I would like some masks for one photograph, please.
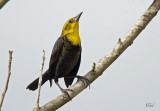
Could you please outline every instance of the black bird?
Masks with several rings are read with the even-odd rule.
[[[67,92],[60,86],[58,82],[58,78],[64,77],[64,80],[67,87],[73,83],[74,78],[77,78],[87,82],[87,85],[89,82],[87,78],[81,76],[77,76],[77,72],[78,72],[81,60],[81,53],[82,49],[81,46],[81,42],[79,34],[79,20],[82,13],[81,11],[81,13],[77,15],[77,16],[70,19],[66,22],[62,30],[61,36],[56,41],[52,51],[49,65],[49,69],[42,75],[42,86],[48,79],[50,82],[50,86],[52,86],[52,80],[53,78],[55,82],[62,92],[62,93],[66,93],[69,96]],[[39,78],[37,78],[37,79],[27,86],[27,89],[34,91],[35,90],[38,88],[38,84]]]

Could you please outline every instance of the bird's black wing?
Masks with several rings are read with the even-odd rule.
[[[72,84],[73,80],[74,80],[74,76],[76,76],[79,69],[80,64],[81,60],[81,52],[78,60],[78,61],[76,65],[69,75],[72,77],[70,78],[65,78],[64,76],[64,80],[67,87]]]
[[[52,51],[50,59],[49,68],[49,74],[50,80],[49,78],[50,82],[50,86],[52,86],[52,79],[54,78],[55,74],[55,70],[58,59],[60,54],[63,47],[64,41],[64,37],[62,36],[63,37],[59,37],[55,43],[53,48]]]

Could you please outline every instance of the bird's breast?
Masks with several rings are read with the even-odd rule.
[[[76,65],[78,62],[81,52],[81,46],[77,45],[76,46],[71,44],[69,41],[65,41],[65,42],[60,55],[59,58],[56,68],[56,73],[58,73],[60,77],[61,75],[66,76],[70,74],[70,73]]]

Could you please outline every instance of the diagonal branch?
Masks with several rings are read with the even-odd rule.
[[[8,88],[9,80],[11,73],[11,69],[12,55],[13,51],[10,51],[9,49],[9,60],[8,71],[8,75],[5,87],[4,92],[3,91],[2,96],[0,102],[0,111],[1,111],[2,106],[4,98]]]
[[[156,15],[160,8],[160,0],[154,0],[154,1],[144,14],[142,15],[138,21],[128,33],[125,37],[125,38],[121,40],[119,37],[118,43],[115,46],[110,53],[100,60],[96,65],[95,69],[92,70],[88,72],[85,76],[88,80],[92,82],[100,76],[123,52],[132,44],[134,40],[153,18]],[[65,94],[61,94],[60,96],[44,105],[45,106],[40,107],[40,110],[38,111],[53,111],[59,108],[65,104],[69,101],[70,101],[70,97],[69,99]],[[68,88],[74,90],[74,94],[73,92],[68,92],[71,97],[73,98],[86,88],[82,81],[78,81],[77,83],[70,87]]]
[[[0,10],[6,3],[10,0],[0,0]]]

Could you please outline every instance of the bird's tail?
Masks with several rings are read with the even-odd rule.
[[[31,83],[28,85],[26,89],[32,90],[33,91],[37,89],[38,88],[39,78],[36,79]],[[49,81],[49,70],[47,70],[42,76],[42,86],[48,79]]]

